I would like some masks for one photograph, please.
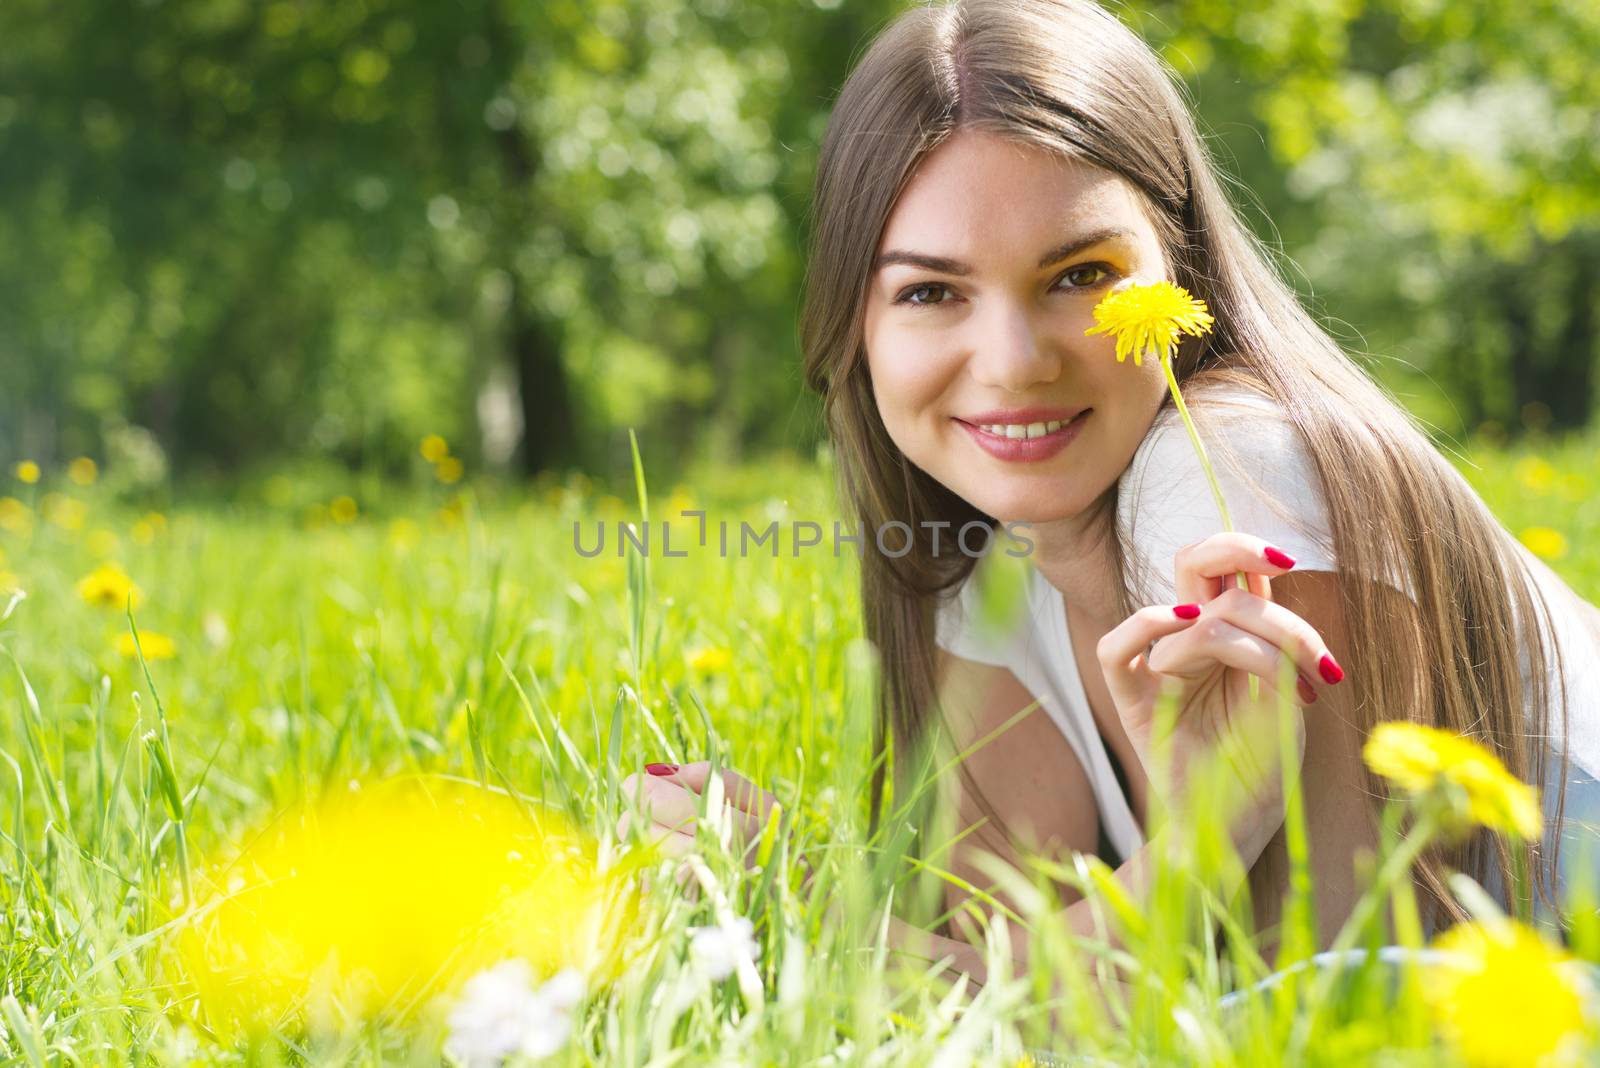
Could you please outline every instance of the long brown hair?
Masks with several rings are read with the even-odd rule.
[[[1100,167],[1132,183],[1155,225],[1175,282],[1204,300],[1216,316],[1216,329],[1177,348],[1173,367],[1188,396],[1215,382],[1244,383],[1279,402],[1313,458],[1328,508],[1344,615],[1352,643],[1359,728],[1398,718],[1450,728],[1488,743],[1521,778],[1563,791],[1567,775],[1565,708],[1552,720],[1546,659],[1535,628],[1513,625],[1549,611],[1506,531],[1406,412],[1305,311],[1226,197],[1176,76],[1136,34],[1090,0],[955,0],[911,8],[884,27],[858,61],[835,102],[817,164],[801,331],[807,384],[820,394],[838,462],[841,497],[867,533],[897,520],[916,535],[904,556],[884,556],[865,537],[861,584],[865,629],[882,665],[874,756],[881,758],[891,733],[897,754],[923,743],[938,720],[934,640],[935,599],[967,579],[976,561],[963,553],[934,553],[926,523],[997,523],[909,462],[886,433],[874,401],[863,345],[863,309],[876,247],[895,202],[919,161],[961,128],[980,130]],[[1518,849],[1546,901],[1555,859],[1534,843],[1512,847],[1482,832],[1465,843],[1437,848],[1418,867],[1431,918],[1466,916],[1446,889],[1445,865],[1483,878],[1497,868],[1506,888],[1514,886],[1512,849]],[[1115,532],[1116,484],[1092,508],[1109,542],[1121,616],[1144,603],[1129,571],[1130,547]],[[1405,575],[1415,596],[1415,614],[1397,618],[1360,576]],[[1539,746],[1553,725],[1562,755],[1557,785],[1547,783]],[[884,764],[879,762],[872,786],[871,827],[879,824]],[[1367,789],[1382,798],[1383,784],[1368,774]],[[968,790],[998,824],[968,775]]]

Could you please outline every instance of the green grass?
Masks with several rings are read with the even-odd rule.
[[[1138,991],[1121,1020],[1073,982],[1060,1009],[1068,1034],[1049,1035],[1049,981],[1109,955],[1038,923],[1034,975],[994,978],[975,995],[875,946],[889,868],[905,841],[863,843],[871,667],[860,637],[854,558],[822,546],[791,555],[788,522],[835,518],[827,476],[812,465],[777,461],[744,469],[698,473],[682,488],[650,487],[653,524],[687,506],[759,527],[776,518],[786,531],[779,554],[729,558],[693,545],[692,525],[673,532],[687,558],[650,557],[647,574],[611,551],[587,560],[573,550],[573,525],[639,518],[633,486],[608,494],[583,484],[454,496],[441,487],[358,485],[356,519],[340,524],[325,508],[340,488],[278,479],[267,493],[175,504],[154,524],[147,511],[77,487],[54,487],[84,503],[80,524],[56,502],[57,524],[40,517],[44,487],[0,487],[28,505],[31,520],[0,531],[0,570],[28,592],[0,628],[0,809],[7,1063],[439,1063],[439,1021],[404,1029],[384,1018],[321,1030],[287,1026],[254,1047],[222,1048],[191,1023],[191,994],[167,935],[183,922],[183,871],[306,791],[374,775],[447,775],[518,791],[603,832],[620,810],[616,784],[647,761],[720,760],[772,790],[794,814],[791,843],[818,861],[823,887],[837,886],[850,924],[827,923],[820,895],[801,895],[792,853],[757,874],[708,845],[706,862],[735,910],[757,922],[762,990],[756,999],[729,979],[663,1023],[659,994],[683,973],[687,925],[710,923],[710,903],[681,898],[659,880],[628,943],[625,978],[586,1002],[572,1041],[550,1063],[1012,1064],[1023,1047],[1069,1049],[1115,1063],[1334,1064],[1391,1056],[1389,1063],[1452,1063],[1407,1000],[1390,1012],[1381,975],[1367,974],[1320,992],[1298,980],[1230,1015],[1215,1008],[1219,995],[1269,969],[1240,943],[1218,956],[1192,937],[1201,922],[1231,914],[1196,898],[1197,868],[1169,874],[1123,958]],[[1600,597],[1600,502],[1593,492],[1596,449],[1593,437],[1528,452],[1474,449],[1465,472],[1514,531],[1537,525],[1562,532],[1567,548],[1551,565],[1588,598]],[[125,613],[84,603],[75,584],[105,558],[119,560],[144,594],[134,614],[140,631],[170,636],[176,657],[149,663],[153,695],[138,662],[115,650]],[[163,714],[183,819],[180,835],[153,746],[139,742]],[[559,722],[572,752],[539,725]]]

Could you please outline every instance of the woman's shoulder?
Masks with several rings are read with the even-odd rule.
[[[1333,570],[1333,538],[1326,497],[1310,450],[1281,402],[1259,387],[1229,379],[1185,391],[1184,399],[1226,504],[1233,529],[1262,537],[1295,557],[1303,570]],[[1175,551],[1225,529],[1209,477],[1179,411],[1167,404],[1158,413],[1118,482],[1117,516],[1119,529],[1158,585],[1150,593],[1159,597],[1164,576],[1169,576]]]

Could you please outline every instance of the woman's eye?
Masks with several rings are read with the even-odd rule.
[[[941,303],[944,301],[914,300],[910,299],[913,295],[931,290],[945,290],[944,285],[937,283],[923,283],[910,288],[902,292],[895,302],[899,304],[909,304],[915,306],[926,306]]]
[[[1075,275],[1081,278],[1086,274],[1099,273],[1109,277],[1111,273],[1105,265],[1096,263],[1076,266],[1063,274],[1063,280],[1073,279]],[[1090,288],[1099,283],[1100,279],[1094,279],[1067,287],[1071,289],[1085,289]]]
[[[1094,263],[1075,266],[1061,275],[1061,280],[1074,283],[1062,287],[1069,291],[1092,289],[1115,276],[1106,264]],[[937,306],[949,302],[942,299],[914,299],[918,294],[939,293],[948,293],[948,289],[943,283],[922,283],[902,291],[894,303],[925,307]]]

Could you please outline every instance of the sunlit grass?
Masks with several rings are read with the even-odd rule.
[[[1392,991],[1392,974],[1376,968],[1334,981],[1290,977],[1269,996],[1223,1000],[1284,962],[1257,957],[1242,937],[1212,948],[1196,936],[1202,925],[1242,923],[1239,904],[1206,900],[1198,876],[1227,858],[1197,846],[1132,917],[1106,899],[1106,929],[1124,948],[1073,940],[1043,921],[1045,895],[1014,883],[1034,928],[1032,974],[1007,975],[1005,929],[990,930],[991,979],[979,993],[878,945],[884,908],[910,895],[928,920],[940,911],[905,879],[906,821],[890,819],[887,838],[863,842],[872,662],[860,640],[854,550],[832,551],[833,506],[825,471],[780,461],[648,487],[653,551],[646,567],[615,554],[616,523],[640,520],[637,488],[574,482],[478,493],[434,471],[449,455],[432,442],[427,480],[402,488],[282,474],[232,502],[115,502],[62,472],[0,484],[0,625],[3,872],[6,1055],[20,1062],[221,1063],[439,1063],[446,1020],[379,1010],[363,1018],[313,1013],[254,1040],[227,1040],[209,1028],[173,935],[191,922],[198,858],[227,851],[263,820],[314,793],[387,776],[436,779],[543,807],[601,836],[623,811],[617,783],[648,761],[718,760],[774,791],[788,814],[751,871],[709,837],[691,895],[658,877],[643,898],[616,978],[583,993],[567,1040],[548,1063],[761,1064],[1014,1064],[1023,1050],[1055,1049],[1112,1063],[1455,1063],[1435,1036],[1419,985]],[[1550,564],[1589,598],[1600,596],[1594,438],[1534,452],[1475,451],[1465,472],[1515,532],[1541,527]],[[748,918],[759,948],[752,970],[709,979],[688,930],[724,927]],[[1134,994],[1125,1005],[1090,992],[1086,971],[1116,967]],[[741,519],[758,530],[779,521],[778,550],[736,551]],[[574,522],[588,541],[598,521],[608,525],[606,551],[587,559],[574,549]],[[1090,863],[1040,873],[1098,889],[1104,875]],[[823,542],[794,555],[791,522],[821,523]],[[140,591],[133,608],[147,664],[136,656],[119,572]],[[704,508],[711,525],[705,548],[682,510]],[[661,555],[658,523],[668,518],[680,558]],[[817,865],[818,882],[802,891],[797,851]],[[731,553],[719,554],[717,521],[731,525]],[[922,850],[932,869],[948,858],[934,841]],[[833,894],[845,905],[842,925],[824,914]],[[1600,951],[1593,930],[1579,951]]]

